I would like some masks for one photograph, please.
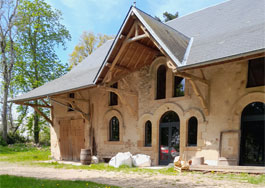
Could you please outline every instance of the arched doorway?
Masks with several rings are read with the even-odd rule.
[[[264,154],[265,152],[265,128],[264,130],[265,124],[265,104],[261,102],[253,102],[245,107],[242,113],[241,118],[241,131],[240,154],[240,160],[239,164],[241,165],[256,166],[265,166]]]
[[[172,162],[173,162],[175,156],[179,155],[180,134],[180,123],[178,115],[174,112],[172,111],[168,111],[162,116],[160,120],[159,137],[159,164],[162,165],[166,165]]]

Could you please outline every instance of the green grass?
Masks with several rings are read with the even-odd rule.
[[[48,147],[42,147],[38,148],[33,146],[29,144],[13,144],[15,145],[3,146],[0,145],[0,161],[5,161],[13,163],[16,162],[27,162],[40,161],[49,160],[50,152],[50,148]]]
[[[0,146],[0,161],[6,161],[12,163],[16,162],[45,167],[72,169],[94,170],[109,171],[129,173],[147,174],[152,175],[158,174],[169,175],[174,176],[172,175],[184,176],[190,174],[190,173],[208,177],[219,180],[228,180],[241,182],[253,184],[260,184],[265,185],[265,175],[253,175],[245,173],[238,173],[240,174],[230,173],[226,174],[222,173],[217,173],[203,174],[199,172],[187,172],[179,173],[175,172],[173,168],[166,168],[157,170],[151,169],[135,168],[131,168],[127,166],[122,166],[118,168],[111,167],[104,163],[88,165],[84,165],[78,166],[66,164],[60,164],[57,162],[45,163],[41,161],[49,160],[50,152],[50,147],[39,148],[33,147],[32,145],[18,144],[10,146]]]
[[[239,174],[233,173],[224,174],[222,173],[212,173],[209,177],[220,180],[230,180],[237,181],[245,183],[256,184],[261,184],[265,185],[265,176],[264,174],[258,175],[249,174],[245,173],[237,173]]]
[[[46,188],[44,187],[51,188],[57,188],[61,187],[66,188],[118,188],[117,186],[113,186],[101,184],[85,181],[75,181],[55,180],[50,180],[42,179],[30,178],[14,176],[5,175],[1,175],[0,178],[0,187],[7,188]]]
[[[108,171],[121,172],[130,173],[151,174],[149,175],[155,174],[174,175],[178,174],[177,173],[174,169],[172,166],[172,168],[168,168],[158,169],[160,170],[141,168],[131,167],[124,165],[120,166],[119,168],[115,168],[105,163],[94,164],[88,165],[84,165],[78,166],[67,164],[61,164],[57,162],[47,163],[39,162],[41,163],[35,163],[35,165],[46,167],[60,168],[69,169],[74,169],[93,170],[97,170]]]

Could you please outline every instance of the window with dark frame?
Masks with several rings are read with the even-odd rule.
[[[113,106],[118,105],[118,98],[117,94],[113,93],[115,92],[110,92],[109,95],[110,99],[109,97],[109,106]],[[112,88],[116,88],[117,90],[118,86],[118,83],[113,83],[115,84],[111,85]]]
[[[260,58],[249,60],[248,65],[248,73],[247,88],[255,87],[260,86],[264,86],[265,84],[264,70],[265,68],[264,63],[265,65],[265,57],[261,57],[263,58]]]
[[[156,99],[162,99],[166,98],[166,70],[167,72],[166,67],[165,65],[160,65],[158,69],[157,70],[157,82],[156,95]]]
[[[151,147],[152,145],[152,125],[151,121],[148,120],[145,124],[145,147]]]
[[[68,104],[68,112],[74,111],[72,105],[70,104]],[[75,94],[74,93],[70,93],[69,96],[69,98],[75,98]],[[74,103],[74,102],[73,101],[73,103]]]
[[[109,122],[109,141],[119,141],[119,121],[117,117],[115,115],[114,118],[113,116]]]
[[[185,84],[185,79],[181,77],[175,76],[174,77],[174,86],[173,97],[179,97],[184,96]]]
[[[198,122],[196,117],[191,117],[188,122],[188,139],[187,146],[197,146],[197,136],[198,126]]]

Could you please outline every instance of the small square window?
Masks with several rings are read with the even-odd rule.
[[[264,68],[265,61],[265,57],[261,57],[263,58],[260,58],[249,60],[248,65],[248,73],[247,88],[255,87],[259,86],[263,86],[265,85]]]
[[[175,76],[174,77],[174,86],[173,97],[179,97],[184,96],[185,84],[185,79],[181,77]]]
[[[72,105],[70,104],[68,104],[68,112],[74,111]],[[74,93],[70,93],[69,96],[69,98],[75,98],[75,94]]]

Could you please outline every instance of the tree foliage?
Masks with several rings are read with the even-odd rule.
[[[75,66],[82,61],[89,55],[97,48],[101,46],[103,44],[108,40],[114,38],[111,36],[99,34],[96,35],[92,32],[90,32],[84,31],[81,36],[80,39],[79,44],[76,45],[73,51],[69,56],[70,56],[69,63],[70,61],[70,67],[71,69],[74,65]]]
[[[18,29],[21,54],[20,58],[16,63],[14,85],[16,86],[17,92],[26,92],[38,87],[49,81],[59,77],[66,72],[66,67],[59,60],[55,52],[55,48],[61,45],[65,47],[65,41],[71,39],[69,32],[64,25],[61,24],[61,12],[53,8],[43,0],[21,0],[21,3],[18,7],[17,20],[16,25]],[[38,114],[34,111],[33,119],[28,118],[28,123],[33,124],[34,139],[37,144],[39,140],[40,123],[43,123]],[[36,100],[34,104],[38,104]]]
[[[178,18],[179,14],[177,11],[175,14],[170,13],[166,11],[166,12],[163,13],[163,18],[164,18],[163,22],[166,22],[172,20],[176,18]],[[163,21],[159,18],[160,17],[155,16],[155,19],[161,22]]]

